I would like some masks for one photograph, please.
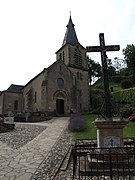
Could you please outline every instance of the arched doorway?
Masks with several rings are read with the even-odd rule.
[[[56,110],[58,114],[64,114],[64,99],[56,99]]]
[[[68,105],[67,98],[67,93],[65,91],[61,90],[58,90],[54,93],[53,98],[55,102],[55,106],[56,112],[58,115],[63,115],[67,113],[68,107],[67,109]]]

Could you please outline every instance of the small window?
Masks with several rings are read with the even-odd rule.
[[[61,88],[64,86],[64,80],[62,78],[58,78],[57,82],[60,89]]]
[[[62,54],[60,53],[59,58],[61,61],[62,57]]]
[[[34,102],[36,103],[37,99],[37,92],[35,92]]]
[[[65,60],[65,54],[63,50],[63,63]]]
[[[79,72],[77,72],[77,77],[79,80]]]
[[[60,72],[62,69],[61,64],[60,66]]]
[[[73,84],[75,87],[76,83],[76,78],[74,74],[73,79]]]
[[[80,104],[80,110],[82,110],[82,104]]]
[[[82,73],[80,73],[80,78],[82,81]]]
[[[14,103],[14,110],[18,110],[18,100],[15,100]]]

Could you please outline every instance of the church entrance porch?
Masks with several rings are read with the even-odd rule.
[[[64,100],[62,99],[56,99],[56,112],[61,115],[64,114]]]

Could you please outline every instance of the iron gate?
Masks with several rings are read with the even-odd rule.
[[[97,142],[93,140],[91,141],[82,140],[78,140],[75,144],[72,150],[73,162],[73,179],[77,179],[81,180],[83,179],[88,180],[86,179],[97,180],[105,179],[112,180],[134,180],[135,178],[135,152],[134,139],[132,142],[130,138],[129,144],[127,140],[124,141],[126,147],[119,147],[101,148],[97,148],[96,143]]]

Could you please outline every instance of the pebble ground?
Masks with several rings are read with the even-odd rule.
[[[16,127],[14,131],[9,132],[0,134],[0,180],[46,180],[59,179],[63,180],[70,179],[70,177],[67,177],[67,174],[61,176],[61,174],[57,172],[59,168],[62,163],[65,156],[68,151],[71,144],[71,134],[67,131],[66,126],[67,128],[68,117],[61,117],[59,118],[55,118],[49,121],[37,123],[16,123]]]

